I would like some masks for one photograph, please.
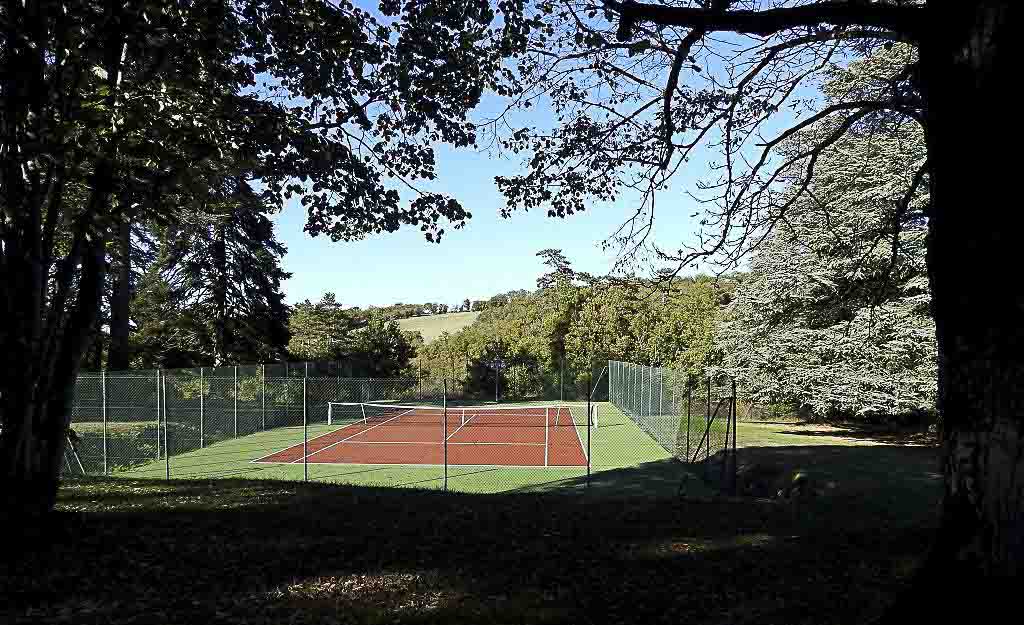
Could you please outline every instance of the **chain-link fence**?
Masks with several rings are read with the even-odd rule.
[[[673,402],[675,382],[665,379],[663,397],[656,397],[648,390],[625,399],[619,363],[600,363],[588,371],[540,376],[533,369],[510,367],[503,371],[497,398],[483,397],[452,381],[423,378],[359,378],[311,374],[344,369],[309,365],[285,367],[281,365],[225,367],[81,374],[77,384],[66,473],[171,479],[245,477],[261,479],[318,480],[365,485],[440,488],[476,492],[604,488],[618,493],[631,488],[642,494],[677,482],[677,450],[662,431],[668,408],[655,403]],[[713,457],[721,445],[717,419],[710,430],[698,432],[695,417],[692,435],[693,453]]]
[[[727,376],[713,374],[702,378],[669,368],[647,366],[613,360],[609,364],[609,401],[633,421],[668,453],[685,463],[699,465],[705,478],[723,490],[735,490],[736,466],[735,461],[737,409],[736,382]]]

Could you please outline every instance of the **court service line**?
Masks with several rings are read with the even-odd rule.
[[[473,418],[471,416],[468,421],[465,417],[465,411],[463,408],[463,423],[445,439],[446,441],[451,439],[457,432],[467,425],[469,421]]]
[[[365,429],[337,442],[322,448],[312,453],[304,455],[297,460],[293,461],[294,464],[309,458],[318,453],[342,443],[371,430],[384,425],[391,421],[416,410],[412,408],[404,412],[369,428]]]

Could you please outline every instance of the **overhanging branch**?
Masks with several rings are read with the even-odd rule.
[[[877,27],[905,35],[913,41],[919,41],[922,27],[927,24],[926,6],[900,6],[870,2],[832,1],[790,7],[761,10],[741,10],[727,11],[686,7],[677,7],[627,1],[606,0],[607,6],[621,14],[617,36],[622,41],[630,39],[636,25],[641,22],[650,22],[663,26],[674,26],[698,29],[706,32],[725,31],[764,36],[795,28],[821,25]]]

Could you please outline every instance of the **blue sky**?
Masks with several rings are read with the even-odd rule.
[[[294,276],[283,285],[288,303],[317,298],[331,290],[345,306],[382,306],[398,302],[411,303],[436,302],[454,305],[465,299],[481,299],[512,289],[534,289],[536,279],[544,270],[535,252],[547,248],[560,248],[578,269],[597,274],[609,273],[615,261],[616,250],[602,251],[600,244],[637,208],[638,196],[626,195],[613,205],[594,205],[584,213],[561,219],[547,217],[545,211],[518,213],[506,220],[498,214],[504,202],[494,183],[494,176],[520,173],[522,164],[516,155],[503,157],[471,150],[453,150],[443,146],[437,148],[437,179],[421,188],[450,195],[460,201],[474,216],[463,230],[447,229],[441,244],[428,243],[416,227],[355,242],[334,242],[325,237],[312,238],[303,231],[305,211],[295,199],[275,219],[279,237],[289,249],[282,264]],[[654,242],[672,251],[695,235],[698,225],[690,216],[701,209],[684,191],[695,191],[695,182],[708,174],[707,160],[718,156],[699,150],[673,179],[673,189],[663,192],[657,197]],[[517,120],[544,127],[551,124],[552,114],[542,105]],[[480,119],[499,110],[500,102],[486,98],[474,117]],[[362,6],[377,15],[376,2],[359,2]]]
[[[331,290],[346,307],[429,302],[456,304],[465,299],[483,299],[511,289],[532,289],[544,268],[535,254],[545,248],[561,248],[577,269],[599,274],[609,273],[615,261],[615,250],[602,251],[600,244],[637,206],[637,197],[628,195],[615,205],[596,205],[584,213],[563,219],[547,217],[544,211],[519,212],[506,220],[498,214],[504,203],[493,177],[522,171],[518,157],[504,157],[472,150],[455,150],[442,146],[437,152],[438,178],[422,188],[452,195],[474,215],[463,230],[447,228],[441,244],[428,243],[415,226],[355,242],[334,242],[323,236],[313,238],[304,232],[305,211],[295,199],[275,218],[278,236],[289,249],[282,264],[294,276],[283,285],[288,303],[317,298]],[[655,237],[659,244],[675,247],[696,229],[688,216],[696,211],[692,201],[679,190],[662,194],[658,199]],[[686,184],[705,172],[703,163],[692,162],[694,166],[679,183]]]
[[[547,248],[561,248],[577,269],[599,274],[609,273],[615,260],[614,250],[602,251],[599,244],[636,208],[636,198],[629,195],[614,205],[597,206],[566,219],[548,218],[543,210],[517,214],[506,220],[498,214],[504,202],[494,183],[494,176],[519,173],[521,164],[517,157],[503,158],[471,150],[453,150],[443,146],[437,148],[438,178],[422,188],[450,195],[458,200],[474,215],[463,230],[447,228],[441,244],[428,243],[415,226],[355,242],[333,242],[324,236],[313,238],[304,232],[305,211],[295,198],[275,217],[278,238],[289,248],[282,265],[293,276],[283,285],[287,301],[293,304],[306,299],[317,299],[326,291],[334,292],[345,307],[430,302],[457,304],[466,299],[483,299],[512,289],[532,289],[544,269],[535,252]],[[665,193],[658,198],[656,238],[659,244],[676,249],[684,237],[697,229],[687,216],[696,211],[691,200],[678,190]],[[548,126],[552,115],[541,105],[519,120]],[[685,186],[706,172],[704,164],[694,160],[692,170],[675,182]],[[501,103],[486,97],[475,117],[497,112]],[[357,4],[385,22],[374,1],[357,0]]]

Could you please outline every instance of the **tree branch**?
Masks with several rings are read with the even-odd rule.
[[[846,1],[831,1],[776,9],[723,11],[712,9],[656,5],[627,0],[621,3],[614,0],[606,0],[606,5],[620,13],[620,19],[617,37],[621,42],[630,39],[637,23],[650,22],[663,26],[675,26],[699,29],[706,32],[725,31],[764,36],[799,27],[823,25],[879,27],[908,36],[913,41],[920,41],[921,30],[928,21],[925,6],[899,6],[875,3]]]

